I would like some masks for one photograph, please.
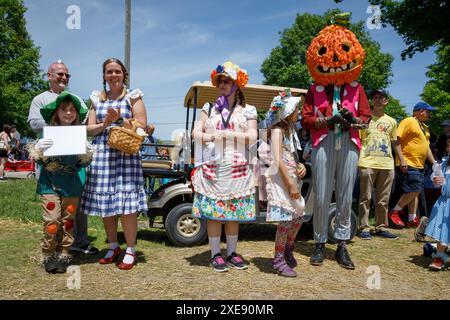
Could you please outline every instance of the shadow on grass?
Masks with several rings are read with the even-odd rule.
[[[210,250],[207,250],[205,251],[189,257],[186,257],[185,260],[192,266],[200,266],[207,267],[209,266],[209,262],[211,258]],[[223,250],[222,253],[224,253]]]
[[[429,269],[429,265],[432,261],[432,258],[423,256],[424,255],[418,256],[419,255],[415,255],[408,257],[411,259],[407,261],[410,263],[416,264],[414,265],[421,267],[425,269]]]
[[[270,241],[274,241],[277,229],[277,224],[253,223],[251,224],[241,224],[239,234],[239,240],[246,241],[256,241],[261,240]],[[312,239],[312,224],[304,224],[300,229],[296,239],[299,240],[308,240]]]
[[[272,274],[277,273],[273,270],[272,265],[272,258],[258,257],[254,257],[256,258],[252,258],[250,262],[259,269],[259,271],[263,272],[264,273],[268,273]]]
[[[174,246],[170,241],[167,236],[165,230],[157,229],[142,229],[137,232],[137,239],[144,241],[149,241],[154,243],[165,244],[166,246],[170,246],[172,247]],[[121,241],[125,242],[125,238],[123,232],[122,232],[118,235],[120,236],[119,241]]]
[[[74,265],[95,264],[99,264],[99,262],[98,262],[100,258],[105,256],[108,250],[106,248],[101,250],[100,250],[98,254],[96,255],[86,255],[82,253],[76,252],[71,255],[73,255],[73,259],[72,264]],[[146,259],[144,254],[140,251],[136,251],[137,259],[137,263],[146,263]],[[123,249],[123,251],[121,255],[115,259],[115,262],[114,262],[116,266],[122,262],[125,254],[125,249]]]

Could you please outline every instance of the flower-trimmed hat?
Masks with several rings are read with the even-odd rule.
[[[295,110],[298,106],[300,101],[300,97],[296,97],[292,96],[290,89],[285,89],[285,90],[278,95],[279,96],[274,97],[269,109],[266,115],[266,122],[268,127],[278,123],[282,120],[290,116]]]
[[[246,70],[241,68],[237,65],[231,62],[232,61],[228,61],[220,65],[219,65],[212,71],[211,76],[211,81],[214,86],[218,88],[218,78],[222,75],[230,78],[235,81],[236,85],[240,88],[244,87],[248,82],[248,75]]]
[[[56,100],[48,104],[39,110],[40,112],[46,122],[49,123],[53,115],[57,108],[64,100],[69,99],[72,101],[76,109],[79,114],[80,122],[82,122],[88,113],[88,109],[82,104],[79,98],[68,91],[63,91],[56,99]]]

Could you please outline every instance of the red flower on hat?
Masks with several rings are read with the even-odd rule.
[[[216,69],[214,69],[211,73],[211,79],[213,79],[217,73]]]

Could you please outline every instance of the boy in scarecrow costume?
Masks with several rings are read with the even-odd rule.
[[[53,139],[41,138],[34,144],[29,146],[30,155],[42,168],[38,181],[36,193],[40,195],[43,219],[43,237],[41,243],[43,258],[43,264],[46,271],[50,273],[64,273],[72,260],[68,249],[73,243],[73,221],[82,191],[84,187],[84,174],[80,173],[89,163],[92,157],[93,150],[90,144],[86,142],[86,154],[80,155],[54,156],[45,156],[44,152],[53,145]],[[88,109],[82,105],[78,97],[64,90],[55,101],[43,107],[40,111],[45,121],[52,126],[62,126],[79,125],[87,115]]]
[[[357,173],[357,165],[361,143],[358,128],[368,123],[371,119],[369,103],[363,87],[356,81],[361,72],[365,56],[364,50],[354,34],[344,26],[349,25],[350,13],[335,15],[335,23],[322,29],[312,41],[307,51],[307,63],[310,74],[315,81],[308,90],[302,112],[302,126],[310,130],[313,149],[311,157],[312,163],[312,178],[314,197],[313,221],[315,248],[309,262],[313,265],[322,265],[325,255],[325,244],[328,239],[328,214],[332,195],[334,189],[337,206],[336,223],[334,236],[339,242],[335,257],[338,263],[345,268],[350,269],[355,268],[346,248],[346,242],[350,240],[352,193]]]

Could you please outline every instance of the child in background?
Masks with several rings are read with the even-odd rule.
[[[73,220],[85,182],[79,177],[79,171],[88,164],[93,150],[87,146],[88,151],[86,155],[53,156],[49,157],[43,155],[44,151],[50,148],[53,144],[53,140],[44,138],[30,147],[30,154],[33,159],[42,166],[36,192],[41,196],[41,205],[43,212],[43,238],[41,242],[43,257],[43,264],[46,271],[50,273],[65,273],[71,259],[69,248],[73,242]],[[64,90],[55,101],[43,107],[40,111],[45,121],[52,126],[62,126],[79,125],[87,114],[88,110],[81,105],[79,98]]]
[[[266,220],[270,222],[279,221],[275,242],[275,254],[272,266],[279,275],[287,277],[294,277],[298,274],[292,269],[298,266],[293,254],[294,243],[298,232],[302,224],[305,202],[301,195],[299,183],[306,173],[305,166],[298,161],[297,150],[301,149],[299,140],[296,133],[295,124],[298,118],[298,106],[300,98],[291,96],[290,90],[286,90],[274,98],[266,118],[268,129],[271,158],[268,162],[271,167],[265,172],[267,197],[268,203]]]
[[[442,270],[447,262],[449,257],[446,252],[450,241],[450,167],[449,163],[450,147],[450,139],[448,139],[446,148],[447,156],[442,159],[442,163],[441,165],[443,176],[437,176],[433,177],[434,184],[438,186],[442,186],[441,195],[433,207],[428,225],[425,231],[425,234],[437,241],[437,251],[432,255],[433,259],[432,263],[429,266],[431,270]]]

